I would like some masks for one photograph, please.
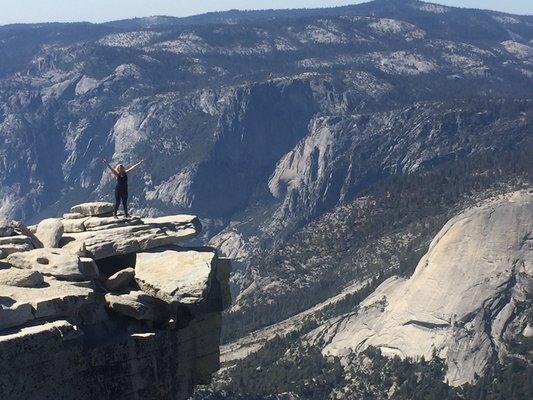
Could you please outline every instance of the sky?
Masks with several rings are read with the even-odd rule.
[[[218,11],[232,9],[263,9],[306,8],[338,6],[363,2],[356,0],[0,0],[0,25],[15,23],[46,22],[67,22],[80,21],[101,22],[113,20],[156,15],[183,16],[193,15],[210,11]],[[512,13],[533,15],[533,0],[434,0],[433,2],[446,5],[463,7],[489,9]]]

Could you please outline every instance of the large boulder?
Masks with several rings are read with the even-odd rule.
[[[533,276],[533,253],[530,248],[533,231],[533,193],[519,192],[469,210],[450,220],[432,241],[426,254],[420,261],[410,279],[390,278],[377,288],[375,292],[361,303],[358,310],[328,322],[309,335],[316,344],[325,343],[324,354],[342,356],[354,351],[359,352],[370,346],[377,347],[386,355],[430,359],[434,354],[446,360],[448,365],[446,377],[451,386],[474,381],[476,376],[482,376],[494,358],[503,358],[506,353],[506,338],[512,338],[522,332],[527,322],[527,308],[521,307],[531,295]]]
[[[64,232],[64,228],[62,223],[60,219],[56,218],[49,218],[41,221],[37,226],[36,236],[40,241],[44,247],[53,248],[58,248],[60,240]]]
[[[49,249],[43,248],[20,253],[11,254],[6,258],[6,262],[17,268],[24,269],[30,269],[38,271],[44,275],[51,276],[66,280],[77,281],[81,281],[95,278],[94,265],[82,262],[78,256],[64,249]]]
[[[206,298],[211,286],[217,260],[217,256],[214,250],[207,249],[203,251],[187,250],[176,248],[163,248],[137,254],[135,273],[135,279],[142,290],[168,303],[192,304],[200,302]]]
[[[90,203],[85,203],[77,205],[71,207],[71,213],[81,214],[85,216],[96,216],[110,214],[114,211],[114,204],[107,202],[88,202]]]

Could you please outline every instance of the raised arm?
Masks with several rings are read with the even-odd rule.
[[[102,160],[102,161],[109,169],[114,175],[118,175],[117,171],[116,171],[108,162],[105,158],[103,159]]]
[[[128,173],[132,171],[142,164],[144,161],[143,159],[141,160],[135,164],[126,169],[127,174]]]

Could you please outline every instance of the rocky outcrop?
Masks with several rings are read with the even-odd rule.
[[[311,341],[322,344],[324,354],[340,356],[348,363],[352,352],[359,352],[370,346],[379,348],[383,354],[428,359],[437,356],[445,359],[448,367],[446,377],[450,385],[456,386],[475,381],[475,376],[482,376],[491,361],[507,356],[509,340],[527,329],[533,279],[533,255],[531,244],[533,225],[533,192],[517,192],[467,211],[449,221],[431,243],[428,252],[420,261],[413,275],[408,279],[393,277],[384,282],[377,290],[361,303],[357,311],[331,320],[310,334]]]
[[[64,231],[63,225],[59,219],[55,218],[51,218],[41,221],[38,225],[36,231],[36,236],[40,241],[44,247],[49,247],[54,248],[58,247],[59,243]]]
[[[2,231],[6,254],[0,265],[0,366],[3,372],[0,378],[0,391],[2,398],[17,399],[59,398],[64,399],[117,399],[121,398],[184,399],[189,397],[195,384],[208,382],[211,374],[219,367],[220,313],[230,303],[229,280],[229,260],[221,259],[213,248],[181,248],[179,242],[197,235],[202,229],[197,217],[177,215],[159,218],[116,219],[106,217],[107,209],[98,202],[75,207],[61,219],[48,220],[37,225],[37,235],[46,244],[45,248],[35,248],[29,237],[22,234],[19,223],[2,222]],[[79,231],[72,232],[72,221],[80,221]]]
[[[78,219],[74,221],[81,221],[80,232],[76,233],[67,233],[62,239],[64,248],[80,254],[86,254],[96,260],[116,255],[128,254],[143,251],[162,246],[171,245],[196,236],[200,233],[201,227],[197,216],[179,215],[178,216],[143,219],[129,219],[101,218],[93,217],[86,219]]]

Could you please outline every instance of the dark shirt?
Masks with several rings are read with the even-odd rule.
[[[116,189],[121,192],[127,192],[128,186],[128,181],[127,174],[125,173],[119,173],[117,176],[117,182]]]

